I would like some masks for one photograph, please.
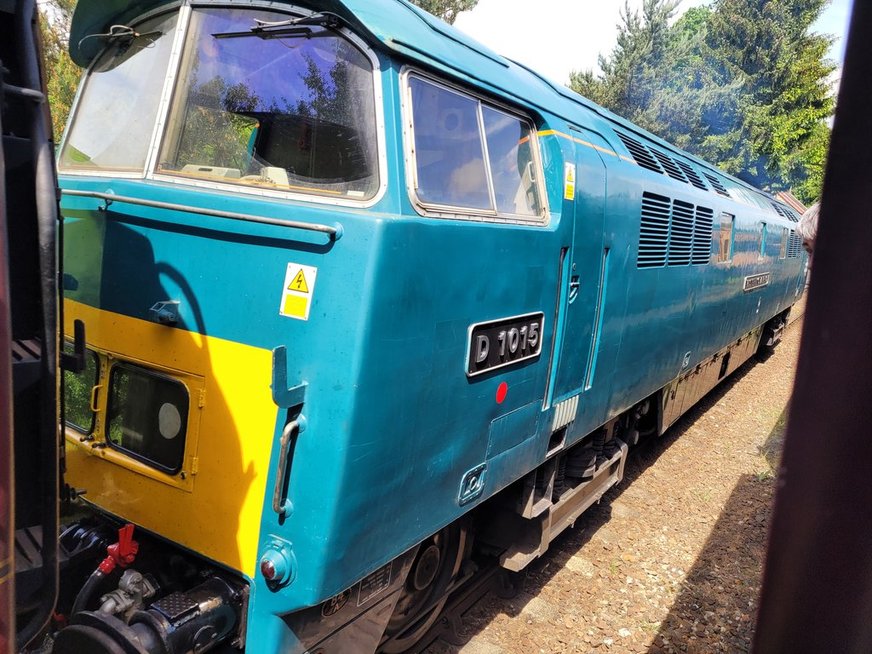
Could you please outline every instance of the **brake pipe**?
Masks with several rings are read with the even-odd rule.
[[[85,609],[96,589],[105,577],[112,573],[116,567],[125,568],[134,562],[140,544],[133,539],[134,525],[129,523],[119,529],[117,542],[107,547],[107,556],[91,574],[77,595],[71,612],[72,616]]]

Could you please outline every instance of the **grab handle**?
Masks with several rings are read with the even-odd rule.
[[[96,413],[100,410],[97,405],[97,398],[99,389],[103,388],[103,384],[95,384],[91,389],[89,404],[89,407],[92,412]]]
[[[292,448],[301,430],[300,419],[295,419],[286,424],[281,436],[278,469],[276,475],[272,506],[273,510],[282,518],[291,512],[292,506],[290,500],[285,497],[286,479],[289,459]]]

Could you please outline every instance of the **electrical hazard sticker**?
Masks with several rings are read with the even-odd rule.
[[[576,189],[576,166],[572,163],[565,163],[564,184],[564,200],[574,200]]]
[[[289,262],[286,272],[279,315],[301,320],[308,320],[317,276],[317,268]]]

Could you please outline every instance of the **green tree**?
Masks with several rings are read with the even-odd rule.
[[[824,121],[832,113],[833,101],[827,80],[834,66],[824,58],[830,39],[808,32],[827,0],[718,0],[712,8],[700,7],[689,10],[670,28],[669,22],[677,4],[672,0],[646,0],[640,15],[624,9],[616,47],[608,58],[600,57],[601,76],[588,71],[572,74],[571,87],[647,129],[758,186],[775,191],[791,187],[803,199],[810,202],[819,194],[829,130]]]
[[[68,44],[70,24],[77,0],[45,0],[39,3],[40,21],[40,28],[45,66],[44,70],[55,140],[60,140],[65,127],[82,70],[73,63],[68,54]]]
[[[409,0],[411,3],[440,18],[449,24],[453,24],[460,12],[470,10],[477,5],[478,0]]]
[[[834,103],[827,79],[835,66],[824,57],[831,42],[829,37],[809,33],[810,28],[825,6],[827,0],[788,0],[763,2],[759,0],[719,0],[711,16],[706,40],[709,48],[717,53],[725,73],[741,84],[741,101],[729,130],[713,131],[710,150],[733,173],[759,186],[780,190],[796,184],[804,200],[814,199],[808,184],[816,178],[814,158],[820,158],[820,146],[827,141],[824,121],[832,112]]]
[[[596,77],[592,71],[574,72],[570,74],[570,86],[578,92],[634,122],[643,124],[647,122],[643,115],[650,106],[660,87],[657,72],[663,69],[670,46],[670,21],[680,0],[644,0],[641,13],[631,10],[628,1],[621,11],[616,45],[609,57],[600,56],[598,61],[603,75]]]

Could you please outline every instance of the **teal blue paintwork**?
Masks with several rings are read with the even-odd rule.
[[[397,0],[350,0],[299,4],[329,9],[347,18],[379,54],[384,92],[388,191],[371,209],[348,209],[139,180],[64,177],[62,187],[343,226],[343,236],[335,242],[300,230],[117,204],[100,213],[97,200],[67,197],[62,203],[67,222],[66,270],[80,282],[66,297],[144,320],[155,301],[181,298],[177,327],[268,349],[287,348],[287,385],[307,383],[304,414],[309,426],[298,442],[290,475],[291,516],[281,521],[265,496],[260,538],[264,548],[273,534],[292,544],[297,578],[277,593],[255,578],[249,612],[248,649],[252,652],[291,651],[296,638],[275,615],[317,604],[338,593],[541,464],[549,439],[553,403],[581,392],[578,417],[566,437],[571,444],[677,377],[688,351],[690,367],[790,305],[801,287],[803,257],[779,260],[775,244],[759,259],[759,221],[765,220],[774,234],[792,225],[762,204],[751,207],[638,167],[612,129],[618,125],[674,154],[678,151],[590,103],[481,48],[466,37]],[[553,130],[599,146],[604,152],[552,133],[540,138],[550,209],[548,226],[523,226],[427,218],[416,214],[406,191],[399,102],[400,72],[405,64],[426,68],[531,114],[540,130]],[[733,263],[639,270],[635,267],[642,191],[649,191],[712,208],[717,229],[721,210],[737,215]],[[545,314],[542,354],[536,359],[469,380],[465,374],[468,328],[473,323],[540,311]],[[166,2],[79,1],[71,41],[77,62],[87,61],[95,51],[77,47],[79,38]],[[319,268],[317,289],[308,322],[281,317],[278,310],[286,265],[290,261]],[[458,500],[464,474],[481,466],[486,468],[481,496],[461,506]],[[578,187],[575,201],[563,200],[564,163],[577,165]],[[741,292],[744,276],[771,271],[771,284],[757,292]],[[283,412],[276,424],[268,490],[273,488]],[[578,297],[569,303],[571,276],[579,275]],[[510,387],[504,404],[494,399],[501,381]],[[730,188],[749,187],[723,175]]]

